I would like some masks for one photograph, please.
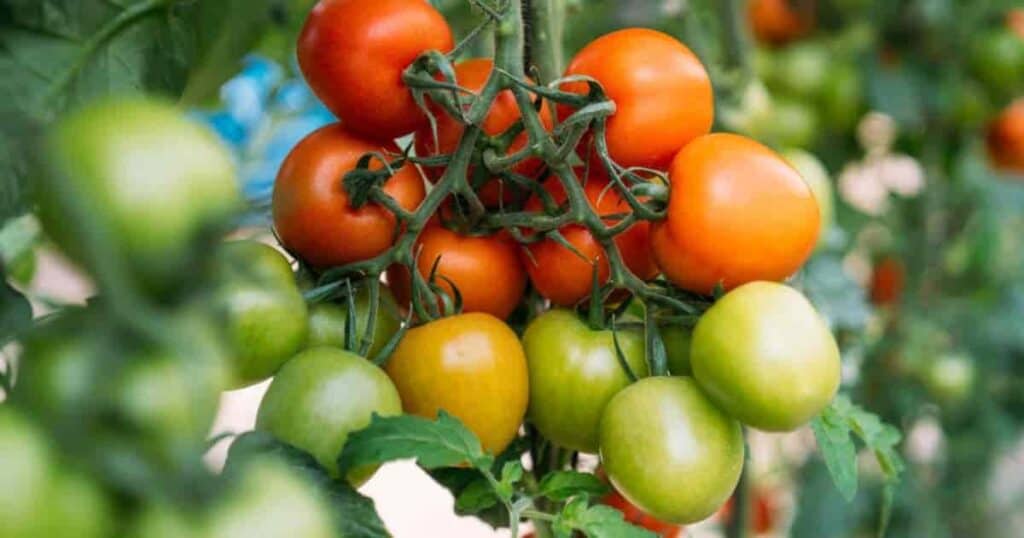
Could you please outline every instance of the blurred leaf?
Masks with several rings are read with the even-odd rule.
[[[588,506],[586,498],[576,498],[569,502],[557,516],[553,525],[557,534],[568,536],[572,530],[580,531],[590,538],[657,538],[657,534],[642,528],[634,526],[624,520],[623,513],[615,508],[603,505],[596,505]]]
[[[31,325],[32,317],[31,305],[23,295],[5,282],[0,282],[0,345],[9,341],[19,333]]]
[[[864,329],[870,314],[870,309],[863,289],[845,273],[839,256],[831,254],[820,254],[811,258],[802,271],[802,288],[819,311],[833,326],[853,330]]]
[[[344,475],[353,468],[383,463],[399,459],[416,459],[419,465],[428,469],[451,466],[467,463],[479,469],[489,469],[493,461],[493,457],[483,452],[479,440],[459,420],[442,410],[435,422],[412,415],[404,415],[384,417],[375,414],[369,426],[350,435],[338,460],[339,473]]]
[[[5,267],[31,250],[39,240],[41,232],[40,226],[36,218],[30,214],[6,221],[0,229],[0,263]]]
[[[594,497],[603,495],[609,491],[609,486],[592,474],[573,471],[557,471],[549,474],[542,479],[539,488],[539,494],[555,501],[562,501],[574,496],[583,495]]]
[[[456,498],[455,505],[456,512],[459,514],[476,514],[493,507],[497,505],[500,501],[488,481],[481,477],[469,483]]]

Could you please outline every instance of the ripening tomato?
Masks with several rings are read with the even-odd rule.
[[[629,28],[607,34],[591,42],[576,54],[566,70],[565,76],[585,75],[596,79],[616,106],[616,111],[607,121],[607,139],[610,156],[620,165],[665,169],[678,150],[695,138],[710,131],[713,118],[713,94],[710,79],[702,63],[685,45],[667,34],[645,28]],[[587,83],[575,82],[562,85],[563,90],[582,94],[587,92]],[[573,111],[568,107],[559,106],[559,115],[564,118]]]
[[[869,289],[871,302],[878,306],[895,304],[900,301],[905,285],[906,270],[902,261],[892,256],[887,256],[880,260],[873,269]]]
[[[799,292],[787,286],[771,282],[752,282],[737,288],[720,299],[702,315],[694,330],[690,358],[695,378],[708,396],[716,405],[744,424],[764,431],[790,431],[800,427],[820,412],[833,398],[840,383],[840,362],[837,344],[825,322],[807,299]]]
[[[744,443],[740,424],[712,403],[692,378],[656,376],[640,380],[619,392],[607,405],[600,426],[600,454],[603,467],[614,487],[627,499],[645,512],[661,520],[683,524],[699,521],[711,515],[725,502],[736,486],[744,463]]]
[[[386,370],[398,389],[405,412],[434,420],[442,409],[457,418],[480,439],[483,449],[492,454],[498,454],[515,438],[526,412],[529,391],[526,359],[517,335],[501,320],[485,313],[468,313],[440,319],[409,330],[403,338],[386,366]]]
[[[670,196],[666,220],[653,222],[650,236],[655,259],[667,278],[681,288],[700,293],[710,293],[719,282],[727,289],[755,280],[782,280],[796,271],[810,255],[818,239],[821,217],[813,192],[797,171],[772,150],[753,140],[736,134],[716,133],[699,138],[683,149],[676,157],[670,170]]]
[[[601,503],[614,508],[622,512],[625,521],[651,531],[662,538],[682,538],[685,529],[678,525],[664,522],[650,515],[631,503],[615,490],[601,498]]]
[[[813,28],[815,20],[814,3],[802,2],[800,8],[794,7],[789,0],[751,0],[748,4],[748,18],[753,32],[758,41],[768,44],[779,45],[795,40],[805,35]]]
[[[259,407],[255,428],[270,433],[278,439],[308,452],[325,468],[337,475],[337,460],[349,434],[368,425],[374,413],[383,416],[398,415],[401,411],[401,402],[395,387],[382,370],[372,363],[353,353],[329,347],[319,347],[303,351],[287,362],[273,379]],[[366,479],[376,469],[354,469],[347,478],[357,485]]]
[[[420,54],[428,50],[449,51],[453,45],[452,33],[444,17],[425,0],[320,0],[310,13],[298,39],[297,54],[299,65],[312,90],[349,129],[379,141],[389,140],[411,132],[427,123],[427,118],[414,101],[411,91],[402,81],[402,73]]]
[[[1008,27],[1017,35],[1024,40],[1024,9],[1020,8],[1012,9],[1007,13],[1006,22]]]
[[[437,265],[437,284],[454,299],[453,283],[461,295],[464,312],[484,312],[502,319],[508,317],[520,302],[526,285],[526,274],[518,256],[518,245],[509,238],[501,234],[486,236],[463,235],[437,224],[426,226],[413,249],[420,251],[416,263],[419,272],[425,279],[429,277],[436,261]],[[401,304],[408,304],[411,297],[411,278],[406,266],[396,265],[388,270],[388,280]]]
[[[604,283],[609,275],[607,255],[599,243],[585,227],[576,224],[563,227],[560,231],[567,241],[586,257],[586,260],[555,240],[547,239],[528,245],[522,253],[522,259],[531,281],[540,294],[557,305],[572,306],[590,295],[594,268],[596,263],[599,283]],[[635,224],[614,238],[625,264],[635,275],[646,281],[657,275],[658,270],[649,247],[649,234],[650,226],[645,220]],[[608,180],[592,169],[583,187],[589,202],[600,216],[622,215],[630,211],[629,205],[619,194],[615,187],[609,186]],[[544,185],[556,204],[562,204],[567,200],[561,181],[553,177]],[[543,201],[536,196],[527,201],[526,209],[530,211],[542,211]],[[611,226],[616,221],[610,218],[605,223]]]
[[[616,343],[631,371],[636,377],[647,377],[648,369],[645,359],[643,335],[639,331],[619,330],[615,336],[611,330],[592,330],[573,311],[557,309],[546,312],[530,322],[522,338],[528,364],[530,396],[529,419],[546,438],[563,447],[582,452],[596,453],[598,449],[598,431],[602,413],[609,400],[631,382],[617,354]]]
[[[809,152],[797,149],[788,149],[781,154],[799,173],[807,183],[815,197],[820,212],[820,229],[817,246],[821,247],[834,220],[834,192],[827,170],[819,159]]]
[[[454,153],[464,130],[464,125],[437,107],[436,115],[436,140],[431,126],[427,125],[418,130],[415,137],[416,155],[425,156]],[[502,90],[496,97],[481,126],[484,134],[494,137],[503,133],[520,120],[520,112],[514,96],[510,90]],[[493,69],[493,61],[488,57],[463,60],[454,66],[456,82],[465,89],[477,93],[483,88]],[[509,202],[514,200],[512,189],[504,189],[499,180],[486,182],[477,192],[485,206],[497,206],[500,201]],[[534,156],[516,164],[511,171],[532,178],[544,164]],[[512,142],[506,152],[513,153],[523,148],[528,141],[527,133],[523,130]],[[545,101],[538,114],[547,129],[551,127],[551,117]],[[436,179],[443,173],[443,167],[424,167],[429,177]]]
[[[274,225],[279,238],[287,249],[313,266],[330,267],[368,259],[382,253],[393,244],[397,223],[393,213],[371,201],[359,208],[353,208],[341,181],[345,174],[354,169],[360,157],[369,152],[398,152],[398,147],[391,143],[374,143],[352,134],[340,124],[332,124],[314,131],[295,146],[285,160],[278,174],[273,191],[272,208]],[[381,188],[405,209],[414,210],[426,195],[423,182],[415,166],[405,165],[385,182]],[[374,158],[373,168],[379,168],[383,165]]]
[[[1024,174],[1024,96],[1012,102],[989,126],[987,137],[988,152],[994,164],[999,168],[1019,174]]]

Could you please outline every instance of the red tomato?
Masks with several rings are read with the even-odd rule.
[[[756,488],[753,493],[753,498],[751,502],[750,529],[756,534],[766,534],[774,531],[777,527],[780,509],[776,498],[777,494],[771,488]],[[734,497],[730,497],[717,514],[723,522],[731,521],[734,505]]]
[[[438,107],[435,114],[437,134],[436,142],[431,127],[427,125],[418,130],[415,137],[416,154],[426,156],[453,153],[464,131],[464,125],[446,114]],[[504,90],[498,94],[481,127],[484,133],[489,136],[500,135],[514,125],[520,118],[520,111],[511,90]],[[455,65],[456,83],[476,94],[483,88],[493,69],[493,61],[489,58],[477,58],[463,61]],[[484,203],[489,206],[498,205],[499,199],[509,203],[513,200],[511,191],[503,191],[500,182],[496,180],[485,184],[478,193]],[[530,177],[539,171],[543,163],[538,158],[530,158],[520,162],[513,168],[514,172]],[[513,153],[523,148],[529,140],[525,130],[515,138],[508,149],[508,153]],[[547,105],[542,103],[540,117],[546,128],[550,128],[551,120]],[[425,168],[429,177],[438,179],[444,168]]]
[[[891,305],[899,302],[905,286],[905,266],[898,258],[887,256],[878,262],[873,269],[870,285],[870,296],[871,302],[877,305]]]
[[[812,191],[796,170],[772,150],[751,139],[736,134],[716,133],[699,138],[688,145],[677,155],[670,169],[670,196],[666,220],[654,222],[651,229],[651,243],[657,264],[669,280],[682,288],[699,293],[710,293],[720,281],[727,290],[755,280],[780,281],[794,273],[810,255],[816,243],[820,227],[819,209]]]
[[[1024,174],[1024,96],[1012,102],[990,125],[987,135],[988,150],[993,163],[998,167],[1005,170]]]
[[[653,532],[663,538],[675,538],[682,537],[684,532],[684,527],[659,520],[643,511],[631,503],[618,492],[613,490],[600,501],[604,504],[612,507],[622,512],[625,520],[630,523],[644,528]]]
[[[563,236],[588,259],[583,258],[554,240],[546,239],[527,246],[529,256],[525,251],[522,257],[531,281],[541,295],[558,305],[570,306],[589,296],[591,290],[594,264],[597,265],[599,283],[606,282],[609,276],[609,267],[605,251],[587,229],[580,225],[567,225],[560,230]],[[642,220],[614,238],[626,266],[639,277],[646,280],[655,277],[658,271],[648,246],[650,225]],[[628,213],[630,209],[614,187],[609,187],[608,180],[591,170],[591,176],[585,183],[584,188],[591,206],[602,216]],[[567,197],[558,178],[551,178],[545,186],[557,204],[564,203]],[[544,208],[540,197],[533,197],[525,204],[528,211],[540,211]],[[607,218],[608,225],[615,222]]]
[[[1015,9],[1011,9],[1007,14],[1007,26],[1015,33],[1023,39],[1024,39],[1024,8],[1019,8]]]
[[[420,54],[428,50],[449,51],[453,46],[452,33],[444,17],[425,0],[320,0],[310,13],[298,39],[297,52],[299,65],[309,85],[326,106],[351,130],[379,140],[388,140],[411,132],[425,124],[427,120],[401,79],[402,73]]]
[[[397,152],[398,148],[391,143],[374,143],[352,134],[339,124],[332,124],[313,132],[295,146],[285,160],[276,178],[272,201],[272,210],[275,229],[282,243],[288,250],[312,265],[319,267],[336,266],[367,259],[380,254],[392,245],[397,225],[394,215],[385,208],[371,202],[357,209],[353,208],[342,185],[342,177],[355,167],[360,157],[369,152]],[[406,210],[414,210],[425,196],[423,180],[414,166],[404,166],[385,182],[382,188]],[[382,164],[375,160],[372,167],[379,168]]]
[[[608,97],[615,102],[616,111],[607,121],[607,138],[609,153],[613,160],[626,167],[637,166],[664,169],[678,150],[693,139],[710,131],[713,118],[713,93],[709,76],[698,58],[683,44],[669,35],[649,29],[630,28],[607,34],[589,43],[571,61],[565,74],[590,76],[600,82]],[[587,84],[578,82],[563,85],[563,90],[582,94],[587,92]],[[558,112],[563,119],[573,110],[562,105]]]
[[[518,250],[515,242],[501,235],[481,236],[462,235],[437,224],[427,226],[418,239],[416,249],[422,249],[417,260],[417,268],[424,278],[428,278],[434,263],[438,258],[437,283],[454,297],[451,285],[440,276],[450,279],[458,289],[463,299],[463,312],[485,312],[502,319],[508,317],[521,300],[526,284],[526,274],[517,254]],[[410,299],[411,281],[408,269],[403,266],[395,266],[388,270],[388,280],[400,304],[408,304]]]
[[[759,42],[777,45],[787,43],[805,35],[813,28],[815,17],[814,2],[802,2],[799,8],[790,0],[751,0],[748,5],[748,17],[753,33]]]

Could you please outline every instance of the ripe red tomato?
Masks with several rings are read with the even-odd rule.
[[[716,133],[699,138],[688,145],[677,155],[670,168],[670,197],[666,220],[654,222],[651,229],[651,243],[655,259],[666,277],[680,287],[699,293],[710,293],[720,281],[727,290],[754,280],[780,281],[795,272],[811,253],[817,241],[820,228],[819,208],[812,191],[797,171],[772,150],[751,139],[734,134]]]
[[[367,259],[382,253],[393,244],[397,219],[385,208],[371,202],[357,209],[351,207],[347,194],[342,185],[342,177],[355,167],[360,157],[369,152],[398,152],[392,143],[377,144],[352,134],[340,124],[332,124],[313,132],[292,149],[279,171],[273,191],[272,208],[275,229],[282,243],[288,250],[312,265],[319,267],[336,266]],[[382,187],[406,210],[414,210],[425,196],[423,180],[414,166],[403,166]],[[382,165],[375,159],[374,169]]]
[[[888,255],[876,264],[871,275],[870,290],[870,296],[871,302],[877,305],[891,305],[900,301],[905,285],[905,265],[897,258]]]
[[[428,50],[449,51],[453,46],[452,33],[443,16],[425,0],[320,0],[310,13],[298,39],[297,52],[299,65],[309,85],[326,106],[351,130],[381,140],[388,140],[411,132],[425,124],[427,120],[402,81],[402,72],[422,53]]]
[[[1006,22],[1008,27],[1016,34],[1024,40],[1024,8],[1018,8],[1016,9],[1012,9],[1007,13]]]
[[[415,138],[415,146],[417,155],[425,156],[454,153],[465,126],[445,113],[438,107],[435,115],[437,138],[428,124],[417,131]],[[520,119],[520,112],[514,96],[510,90],[504,90],[497,95],[481,126],[484,133],[489,136],[497,136],[506,131]],[[464,88],[477,93],[483,88],[493,69],[493,61],[489,58],[476,58],[463,61],[455,65],[456,82]],[[512,190],[504,191],[499,181],[495,180],[485,184],[478,193],[483,203],[489,206],[498,205],[499,199],[508,202],[513,201]],[[530,177],[538,172],[543,163],[538,158],[529,158],[518,163],[511,171]],[[515,138],[508,149],[508,153],[513,153],[523,148],[528,141],[528,137],[524,130]],[[540,117],[546,128],[550,128],[551,118],[546,103],[542,103]],[[433,179],[440,177],[444,167],[425,168],[427,175]]]
[[[991,123],[987,135],[987,142],[989,154],[994,164],[998,167],[1005,170],[1024,174],[1024,97],[1015,100]]]
[[[800,8],[793,6],[791,0],[752,0],[748,5],[748,18],[753,32],[758,41],[768,44],[779,45],[792,41],[807,34],[813,28],[815,20],[814,4],[810,2],[802,2]]]
[[[528,245],[529,254],[523,252],[523,263],[532,282],[541,295],[558,305],[570,306],[587,297],[591,291],[593,267],[597,265],[599,282],[604,283],[609,277],[609,267],[605,251],[587,229],[580,225],[567,225],[560,230],[562,235],[587,258],[582,258],[558,242],[547,239]],[[655,277],[658,271],[648,246],[650,225],[644,221],[635,224],[614,238],[624,262],[633,273],[645,280]],[[629,206],[614,187],[609,187],[608,180],[592,169],[590,178],[585,181],[584,189],[591,205],[602,216],[628,213]],[[558,178],[552,178],[545,186],[557,204],[565,203],[566,195]],[[544,205],[539,197],[534,197],[527,201],[526,210],[541,211]]]
[[[417,268],[424,278],[428,278],[436,260],[440,259],[437,271],[439,285],[454,298],[451,284],[440,277],[445,277],[454,283],[462,297],[464,312],[485,312],[502,319],[508,317],[520,302],[526,285],[526,274],[518,256],[518,248],[515,242],[503,235],[477,236],[462,235],[437,224],[428,226],[421,234],[414,249],[421,249],[417,261]],[[400,304],[408,304],[411,296],[411,278],[406,266],[397,265],[388,270],[388,280]]]
[[[600,82],[608,97],[615,102],[616,111],[607,121],[607,139],[610,156],[621,165],[664,169],[678,150],[695,138],[710,131],[713,118],[713,94],[710,79],[702,63],[685,45],[669,35],[649,29],[629,28],[607,34],[589,43],[571,61],[565,74],[590,76]],[[562,85],[565,91],[587,93],[587,84],[579,82]],[[564,106],[559,108],[560,117],[566,117],[573,110]]]
[[[684,527],[669,523],[664,522],[648,514],[628,501],[619,492],[613,491],[601,499],[602,503],[617,509],[622,512],[625,520],[630,523],[641,527],[651,531],[663,538],[678,538],[683,536],[684,531]]]
[[[436,418],[440,410],[444,410],[457,418],[478,437],[485,451],[497,455],[514,439],[522,423],[528,405],[528,380],[526,358],[518,337],[505,323],[490,315],[482,313],[469,313],[440,319],[409,330],[402,339],[386,366],[386,371],[397,387],[405,412],[432,419]]]

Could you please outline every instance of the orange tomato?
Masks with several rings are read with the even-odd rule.
[[[405,412],[432,419],[443,409],[457,418],[480,439],[484,449],[491,454],[498,454],[514,439],[522,423],[528,404],[528,380],[525,354],[517,336],[505,323],[491,315],[482,313],[469,313],[440,319],[409,330],[402,339],[386,366],[386,370],[399,392]]]
[[[421,234],[414,249],[420,251],[416,269],[427,279],[437,259],[437,284],[454,298],[451,284],[440,277],[445,277],[454,283],[463,298],[463,312],[484,312],[503,319],[513,312],[520,301],[526,285],[526,274],[518,256],[518,247],[514,241],[501,235],[481,236],[463,235],[436,224],[428,226]],[[388,270],[388,279],[399,302],[407,305],[411,296],[411,280],[408,268],[397,265]]]
[[[557,305],[572,306],[590,295],[594,268],[596,265],[599,283],[604,283],[610,277],[606,251],[585,227],[575,224],[562,227],[560,231],[567,241],[586,258],[581,257],[555,240],[545,239],[527,246],[522,258],[531,281],[540,294]],[[614,238],[626,266],[637,276],[646,280],[655,277],[658,271],[648,246],[650,223],[641,220]],[[584,187],[589,203],[602,216],[628,213],[630,209],[614,187],[609,187],[608,180],[591,169],[591,177],[585,181]],[[557,204],[565,203],[566,195],[558,178],[551,178],[545,186]],[[533,197],[525,204],[528,211],[539,211],[544,208],[540,197]],[[616,221],[605,219],[609,225]]]
[[[449,51],[453,46],[452,33],[444,17],[425,0],[321,0],[311,11],[298,39],[297,55],[300,68],[313,91],[336,116],[351,130],[378,140],[389,140],[413,131],[428,122],[426,117],[416,104],[409,89],[402,81],[402,72],[422,53],[428,50]]]
[[[600,82],[606,94],[616,104],[616,112],[608,119],[606,136],[610,157],[621,165],[664,169],[678,150],[694,138],[709,132],[713,118],[713,94],[710,79],[702,63],[685,45],[669,35],[651,29],[629,28],[607,34],[589,43],[571,61],[565,74],[590,76]],[[578,82],[562,85],[565,91],[583,94],[587,92],[587,84]],[[564,118],[573,111],[568,106],[559,106],[559,115]]]
[[[796,8],[791,0],[751,0],[748,4],[748,19],[753,33],[757,40],[766,44],[778,45],[790,42],[807,34],[813,27],[815,22],[814,3],[810,2],[803,2]]]
[[[1020,97],[1014,101],[990,124],[987,135],[987,143],[989,155],[996,167],[1009,171],[1024,174],[1024,97]]]
[[[427,156],[454,153],[465,126],[436,107],[436,140],[431,127],[427,125],[418,130],[415,136],[416,155]],[[484,133],[489,136],[499,136],[519,121],[521,114],[511,90],[504,90],[497,95],[481,126]],[[454,66],[456,82],[465,89],[477,93],[483,88],[493,69],[493,61],[489,58],[476,58],[462,61]],[[512,191],[503,189],[499,180],[485,183],[478,193],[483,203],[489,206],[498,205],[499,201],[509,202],[513,201]],[[543,164],[538,158],[529,158],[516,164],[511,171],[530,177],[537,173]],[[515,138],[508,149],[508,153],[513,153],[523,148],[529,140],[525,130]],[[546,103],[542,103],[540,117],[546,128],[551,127],[551,118]],[[437,180],[443,171],[442,167],[431,168],[425,167],[428,176]]]
[[[796,170],[775,152],[754,140],[736,134],[716,133],[699,138],[688,145],[676,156],[669,171],[670,193],[666,219],[652,223],[651,244],[657,264],[668,279],[682,288],[699,293],[710,293],[720,281],[727,290],[755,280],[780,281],[794,273],[810,255],[816,243],[820,227],[819,208],[811,190]]]
[[[877,305],[891,305],[900,301],[905,285],[905,266],[898,258],[887,256],[880,260],[875,266],[873,270],[869,289],[871,302]]]
[[[393,214],[380,205],[370,202],[357,209],[352,207],[342,183],[343,176],[354,168],[362,155],[369,152],[398,152],[393,143],[375,143],[352,134],[339,124],[332,124],[314,131],[295,146],[285,160],[277,176],[272,197],[272,212],[275,229],[283,245],[291,252],[317,268],[341,265],[371,258],[382,253],[393,244],[397,223]],[[408,165],[401,168],[383,184],[383,190],[407,210],[414,210],[426,195],[423,182],[415,166]],[[383,165],[375,160],[373,167],[378,168]]]
[[[1006,21],[1009,28],[1015,33],[1022,38],[1024,38],[1024,8],[1018,8],[1016,9],[1011,9],[1007,14]]]

